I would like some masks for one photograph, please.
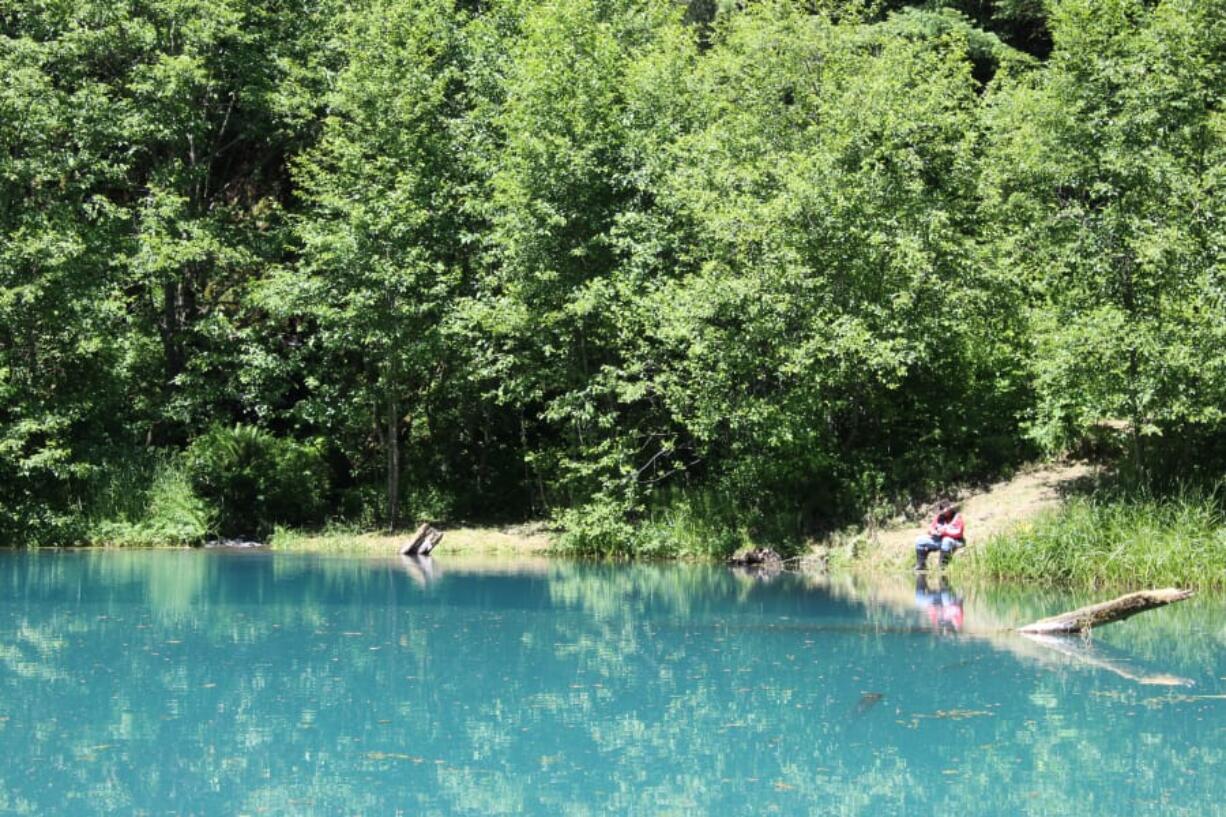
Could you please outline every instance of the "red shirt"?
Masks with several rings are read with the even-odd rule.
[[[955,513],[950,521],[942,523],[941,514],[939,514],[935,517],[930,526],[930,534],[937,537],[947,537],[959,540],[964,540],[964,521],[960,513]]]

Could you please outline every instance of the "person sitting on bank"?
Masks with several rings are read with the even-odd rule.
[[[916,571],[925,571],[928,554],[933,551],[940,550],[940,566],[948,565],[955,550],[965,545],[965,534],[963,518],[954,505],[947,500],[941,500],[937,507],[937,514],[930,525],[928,534],[916,539]]]

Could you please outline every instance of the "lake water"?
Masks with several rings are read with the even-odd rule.
[[[1106,628],[1093,644],[1041,645],[999,631],[1084,599],[891,582],[871,586],[786,575],[767,583],[717,568],[592,566],[553,563],[481,564],[436,558],[435,564],[258,553],[90,552],[0,554],[0,813],[51,815],[755,815],[1226,815],[1226,620],[1221,599],[1200,598]]]

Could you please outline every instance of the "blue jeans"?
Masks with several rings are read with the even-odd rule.
[[[924,534],[916,539],[917,568],[925,567],[928,553],[939,550],[941,554],[941,564],[947,564],[952,556],[953,552],[964,545],[962,541],[948,537],[938,538]]]

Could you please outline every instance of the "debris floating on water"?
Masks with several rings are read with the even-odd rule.
[[[870,691],[863,693],[860,697],[856,707],[856,713],[861,716],[885,698],[884,693]]]
[[[202,546],[207,549],[249,549],[262,548],[266,547],[265,543],[255,541],[238,539],[220,539],[207,541]]]

